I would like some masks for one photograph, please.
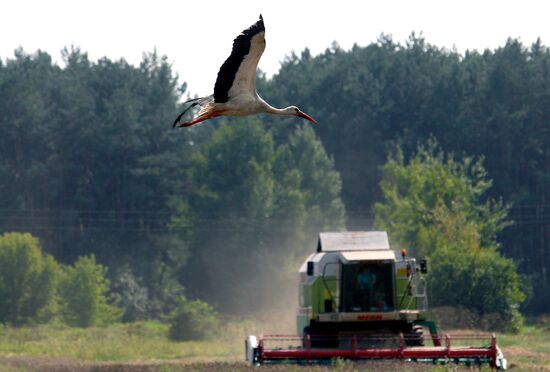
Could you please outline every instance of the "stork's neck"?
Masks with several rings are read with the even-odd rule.
[[[280,109],[267,104],[266,107],[266,112],[277,115],[295,115],[296,113],[293,107],[288,107]]]
[[[294,106],[290,106],[282,109],[278,108],[272,106],[264,100],[258,95],[257,96],[257,100],[261,108],[260,111],[277,115],[295,115],[296,111]]]

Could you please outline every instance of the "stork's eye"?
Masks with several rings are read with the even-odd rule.
[[[299,109],[298,108],[294,108],[294,110],[297,114],[299,111]]]

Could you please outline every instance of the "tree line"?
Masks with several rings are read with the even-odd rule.
[[[496,233],[494,247],[516,262],[523,281],[533,292],[523,304],[525,310],[535,312],[545,309],[550,281],[547,230],[548,139],[546,126],[550,113],[550,53],[540,41],[527,48],[516,40],[508,40],[504,46],[493,51],[459,53],[435,47],[413,34],[403,46],[383,35],[375,44],[344,51],[335,44],[315,58],[307,51],[287,57],[272,80],[259,73],[257,90],[274,105],[297,104],[320,121],[319,128],[288,118],[261,116],[236,120],[221,118],[179,132],[169,127],[188,92],[165,58],[150,52],[138,66],[105,58],[93,62],[78,48],[64,49],[62,66],[55,64],[46,52],[26,53],[21,49],[0,64],[0,231],[27,231],[40,238],[45,251],[63,264],[73,264],[80,256],[92,254],[109,269],[112,290],[126,304],[125,319],[154,318],[178,308],[173,299],[182,294],[210,302],[220,311],[243,312],[260,305],[270,306],[276,294],[295,286],[293,273],[304,256],[312,250],[318,231],[373,227],[363,218],[374,219],[373,205],[384,200],[384,191],[379,187],[390,151],[399,145],[405,162],[414,157],[420,144],[436,139],[442,151],[482,159],[492,185],[479,201],[491,198],[508,205],[513,224]],[[402,241],[413,246],[419,241]]]

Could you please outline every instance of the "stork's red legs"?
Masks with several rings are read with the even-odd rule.
[[[206,120],[222,115],[225,110],[221,110],[219,111],[215,111],[209,114],[203,115],[205,116],[200,116],[193,120],[188,122],[185,122],[179,125],[178,128],[187,127],[191,126]]]
[[[191,126],[206,120],[212,117],[213,116],[203,116],[205,117],[200,117],[194,120],[187,122],[185,122],[179,125],[178,128],[187,127]]]

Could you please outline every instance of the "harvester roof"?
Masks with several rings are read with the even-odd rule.
[[[320,233],[317,252],[332,252],[355,251],[365,251],[386,250],[390,249],[387,233],[384,231],[347,231],[345,232],[326,232]]]
[[[396,259],[395,252],[391,250],[378,250],[376,251],[356,251],[340,252],[341,257],[344,262],[371,261],[390,260],[394,261]]]
[[[384,231],[349,231],[345,232],[324,232],[320,233],[317,249],[317,252],[310,255],[303,264],[298,272],[306,274],[308,262],[318,263],[320,267],[329,263],[334,263],[338,262],[347,263],[355,263],[363,261],[394,261],[397,259],[396,252],[390,249],[387,233]],[[329,265],[323,274],[330,275],[336,275],[331,272],[336,269],[336,265]]]

